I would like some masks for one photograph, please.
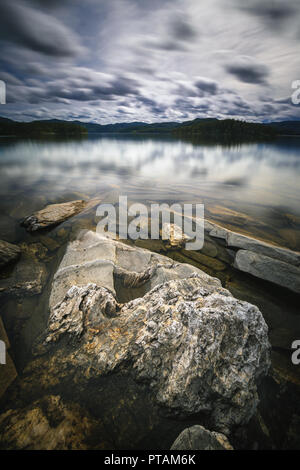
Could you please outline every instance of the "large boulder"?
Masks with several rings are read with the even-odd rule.
[[[35,354],[51,353],[52,380],[58,381],[66,375],[66,371],[77,376],[77,381],[82,383],[115,372],[132,375],[136,382],[146,384],[155,403],[174,415],[187,416],[201,413],[214,429],[228,433],[234,425],[247,422],[253,414],[258,401],[256,383],[268,370],[270,362],[266,323],[257,307],[236,299],[226,290],[221,287],[220,281],[187,264],[176,263],[169,258],[102,237],[92,232],[86,232],[68,246],[66,253],[54,278],[50,302],[50,317],[47,331]],[[46,385],[50,381],[49,372],[46,368],[40,372],[40,383]]]
[[[171,450],[233,450],[233,448],[225,435],[213,431],[209,431],[202,426],[198,425],[194,425],[194,426],[187,428],[183,431],[180,434],[171,446]]]

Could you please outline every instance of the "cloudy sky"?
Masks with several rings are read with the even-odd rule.
[[[291,83],[300,78],[300,0],[65,0],[0,0],[0,77],[7,85],[7,104],[0,106],[0,115],[19,120],[58,118],[63,119],[77,119],[102,123],[137,121],[153,122],[170,120],[179,121],[197,117],[240,118],[252,121],[300,119],[300,106],[291,104]]]

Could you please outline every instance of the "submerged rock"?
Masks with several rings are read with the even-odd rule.
[[[214,429],[229,432],[233,425],[247,422],[254,412],[258,401],[256,383],[259,378],[267,373],[270,363],[266,324],[258,308],[248,303],[233,298],[229,291],[222,288],[220,281],[187,264],[176,263],[166,257],[112,240],[103,238],[92,232],[87,232],[70,244],[54,278],[50,302],[50,315],[48,328],[43,341],[36,350],[37,354],[48,352],[51,356],[51,373],[45,368],[39,371],[39,380],[46,388],[69,374],[71,379],[76,373],[78,384],[116,372],[132,376],[136,382],[146,384],[154,402],[175,415],[185,416],[201,413]],[[122,304],[119,300],[120,288],[130,292],[131,299]]]
[[[31,232],[52,227],[79,213],[86,207],[87,203],[82,200],[77,200],[64,203],[56,204],[52,204],[47,206],[43,209],[34,213],[30,216],[25,218],[22,222],[21,225],[25,227],[27,231]]]
[[[162,240],[167,240],[166,248],[175,248],[182,247],[190,238],[183,232],[182,228],[175,224],[171,223],[164,223],[162,227],[161,234]]]
[[[300,266],[300,253],[295,252],[291,250],[274,246],[258,240],[234,232],[228,231],[226,239],[228,247],[234,247],[254,252],[262,255],[267,256],[276,260],[296,266]]]
[[[233,251],[233,266],[237,269],[250,274],[260,279],[268,281],[297,293],[300,293],[300,253],[285,248],[277,247],[262,241],[243,235],[231,231],[215,224],[210,223],[210,225],[207,229],[211,237],[223,239],[227,247],[237,249],[236,255]]]
[[[300,269],[293,265],[288,264],[254,252],[246,250],[239,250],[236,255],[234,263],[234,267],[244,272],[251,274],[256,277],[263,279],[288,289],[296,293],[300,293]]]
[[[2,240],[0,240],[0,268],[1,268],[12,262],[16,261],[19,257],[21,253],[21,252],[20,248],[16,245],[7,242]]]
[[[196,425],[185,429],[177,438],[171,447],[171,450],[233,450],[233,448],[224,434],[213,432],[215,431],[209,431],[202,426]]]

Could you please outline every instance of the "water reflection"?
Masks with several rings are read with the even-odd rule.
[[[271,217],[274,209],[282,214],[300,215],[299,194],[300,148],[300,139],[289,138],[270,143],[223,145],[202,144],[178,140],[168,137],[156,137],[113,135],[95,135],[85,139],[51,141],[0,139],[0,194],[2,198],[16,199],[30,195],[33,199],[37,193],[53,199],[69,192],[82,192],[86,195],[92,196],[114,187],[130,195],[131,199],[150,200],[204,201],[208,204],[216,203],[234,210],[240,210],[267,223]]]

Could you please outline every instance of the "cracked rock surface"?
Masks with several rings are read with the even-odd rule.
[[[51,310],[48,328],[42,348],[48,348],[65,336],[72,341],[72,351],[68,354],[57,352],[57,360],[74,366],[87,366],[91,376],[103,375],[118,370],[132,374],[137,382],[147,383],[156,402],[176,414],[189,415],[196,413],[209,414],[210,420],[217,429],[228,431],[233,425],[245,422],[251,417],[257,404],[256,381],[266,374],[270,363],[266,324],[258,308],[248,303],[236,299],[214,278],[191,266],[172,262],[167,258],[144,250],[130,247],[116,241],[101,238],[92,232],[88,232],[69,246],[55,277],[51,297]],[[124,286],[135,286],[132,290],[144,288],[145,294],[124,303],[118,303],[113,280],[119,276]],[[133,270],[128,271],[130,257]],[[92,256],[95,261],[89,261],[89,252]]]

